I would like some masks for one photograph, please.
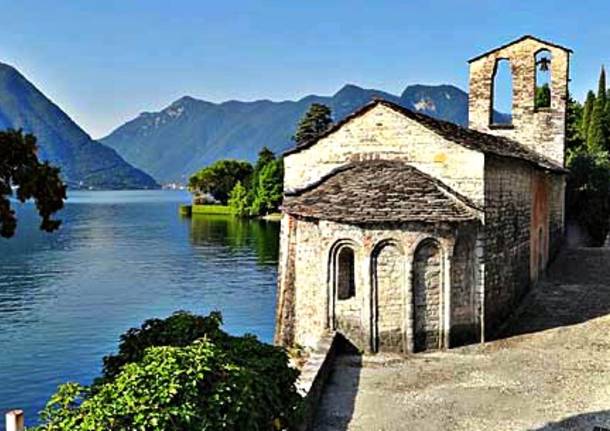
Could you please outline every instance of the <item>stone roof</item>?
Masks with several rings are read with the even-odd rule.
[[[415,121],[446,139],[470,149],[492,155],[522,160],[533,164],[540,168],[554,172],[567,173],[567,170],[555,162],[513,140],[503,137],[477,131],[459,126],[453,123],[433,118],[423,114],[415,112],[396,104],[382,99],[376,99],[335,124],[316,139],[302,144],[284,153],[284,156],[299,152],[314,145],[321,139],[336,131],[350,121],[364,114],[379,105],[385,106]]]
[[[507,43],[499,47],[494,48],[468,60],[469,63],[473,62],[495,52],[506,48],[510,46],[521,42],[525,40],[530,39],[538,42],[545,45],[561,49],[569,53],[573,52],[571,49],[558,44],[543,40],[534,36],[530,35],[525,35],[517,39]]]
[[[388,222],[457,222],[477,219],[479,210],[468,198],[461,196],[439,181],[402,161],[375,160],[351,163],[336,169],[317,182],[303,189],[285,194],[282,208],[287,213],[310,218],[357,224]]]

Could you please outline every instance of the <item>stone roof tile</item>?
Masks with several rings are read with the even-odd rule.
[[[387,222],[454,222],[474,220],[478,218],[478,208],[465,197],[461,196],[439,181],[401,161],[375,160],[376,161],[355,162],[336,169],[316,183],[305,188],[285,195],[282,209],[290,214],[306,217],[355,224],[361,224]]]

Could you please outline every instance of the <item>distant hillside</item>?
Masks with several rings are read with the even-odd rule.
[[[160,112],[144,113],[116,129],[100,141],[117,150],[128,162],[148,172],[160,182],[185,181],[188,176],[203,166],[221,158],[232,158],[255,160],[258,151],[265,145],[275,152],[280,152],[292,147],[291,138],[300,119],[313,102],[323,103],[331,107],[334,119],[339,120],[376,97],[381,97],[417,111],[462,125],[467,125],[467,93],[451,85],[432,86],[416,85],[407,87],[400,97],[373,89],[365,89],[352,85],[346,85],[332,97],[326,97],[311,95],[297,101],[272,102],[267,100],[250,102],[230,101],[218,104],[187,97],[181,98]]]
[[[13,128],[32,133],[38,137],[39,156],[61,167],[63,177],[71,188],[85,187],[113,189],[132,188],[157,188],[158,184],[147,174],[125,162],[114,150],[93,140],[56,105],[52,102],[16,70],[11,66],[0,63],[0,129]]]

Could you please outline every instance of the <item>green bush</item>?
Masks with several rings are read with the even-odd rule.
[[[195,173],[189,178],[188,189],[197,195],[209,194],[216,200],[222,204],[226,205],[231,191],[237,182],[245,183],[250,180],[253,170],[252,166],[249,162],[227,159],[225,160],[219,160]]]
[[[570,170],[566,193],[566,211],[569,218],[578,222],[579,225],[585,228],[592,241],[592,246],[601,246],[609,232],[610,214],[610,164],[607,153],[601,151],[596,153],[590,152],[584,145],[579,148],[568,152],[567,165]]]
[[[283,349],[260,342],[252,335],[232,337],[220,329],[221,317],[217,312],[205,317],[179,312],[164,320],[158,319],[149,320],[140,328],[130,330],[122,336],[118,354],[104,358],[104,374],[90,388],[70,383],[61,386],[51,398],[41,414],[42,423],[36,431],[151,430],[228,430],[271,430],[290,429],[298,417],[302,400],[294,388],[298,372],[288,366],[288,356]]]

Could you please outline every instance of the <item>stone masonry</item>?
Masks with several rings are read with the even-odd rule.
[[[406,353],[447,348],[490,338],[540,275],[561,245],[564,227],[564,187],[563,148],[569,49],[528,36],[471,60],[470,130],[440,121],[382,100],[373,101],[334,126],[317,139],[285,153],[285,190],[281,235],[276,334],[276,343],[314,347],[327,332],[338,331],[355,345],[368,352],[392,351]],[[493,75],[498,58],[508,58],[513,65],[514,96],[512,124],[498,129],[490,120]],[[534,110],[535,55],[543,48],[552,54],[551,107]]]

